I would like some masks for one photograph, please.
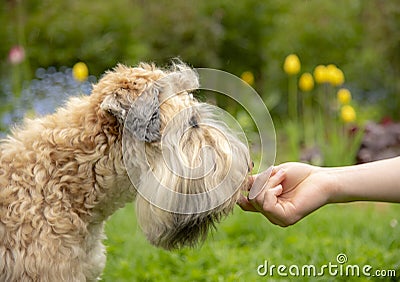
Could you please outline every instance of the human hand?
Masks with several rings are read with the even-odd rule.
[[[247,199],[243,196],[239,199],[238,204],[243,210],[260,212],[273,223],[283,227],[291,225],[297,222],[305,216],[327,203],[329,198],[329,174],[324,174],[324,169],[317,167],[301,163],[287,163],[274,167],[270,177],[266,182],[255,181],[261,174],[255,175],[250,181],[250,188],[253,184],[258,185],[263,185],[262,191],[253,199]],[[261,187],[254,187],[253,189],[258,189]]]

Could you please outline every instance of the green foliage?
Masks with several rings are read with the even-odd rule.
[[[132,1],[124,0],[106,2],[102,1],[91,2],[87,1],[71,0],[73,1],[32,1],[26,8],[29,13],[25,20],[25,24],[29,54],[29,59],[34,69],[40,66],[48,66],[52,65],[59,66],[70,66],[79,60],[87,63],[91,72],[95,74],[99,74],[119,62],[124,61],[132,57],[136,58],[144,55],[147,45],[135,33],[136,28],[140,25],[141,15]]]
[[[247,70],[254,72],[256,89],[268,100],[270,96],[280,97],[278,108],[272,114],[283,114],[286,106],[285,75],[281,73],[283,59],[287,54],[295,52],[304,60],[303,70],[310,71],[318,63],[326,64],[334,62],[340,65],[356,90],[361,93],[369,93],[366,98],[376,98],[380,92],[383,106],[390,109],[396,103],[388,103],[389,98],[397,98],[400,91],[398,79],[400,61],[398,49],[400,44],[398,40],[400,27],[399,6],[396,2],[375,0],[367,1],[322,1],[312,0],[299,4],[289,0],[275,1],[262,1],[250,0],[240,1],[232,5],[231,1],[224,0],[210,1],[158,1],[124,0],[91,2],[74,0],[68,1],[9,1],[0,8],[0,23],[4,28],[0,30],[3,43],[0,47],[0,57],[6,58],[8,50],[14,45],[22,43],[26,48],[32,74],[38,67],[71,65],[77,61],[84,61],[89,67],[91,74],[98,75],[119,62],[134,64],[142,60],[164,63],[177,56],[195,66],[221,68],[238,75]],[[18,3],[22,3],[22,12],[18,17]],[[3,59],[2,70],[8,69],[7,62]]]
[[[220,68],[220,60],[217,54],[218,45],[221,38],[222,28],[215,15],[211,11],[208,15],[206,2],[200,1],[191,1],[179,0],[171,1],[163,0],[161,1],[136,1],[136,7],[140,9],[143,18],[142,23],[137,29],[137,33],[141,40],[147,43],[148,51],[146,59],[150,61],[155,61],[159,63],[168,63],[171,58],[178,57],[194,66]]]
[[[369,264],[375,269],[395,269],[398,275],[400,270],[398,249],[400,245],[400,227],[398,223],[399,206],[394,205],[351,204],[344,206],[329,206],[309,216],[299,223],[285,229],[272,225],[260,214],[244,213],[238,207],[232,216],[225,220],[200,248],[169,252],[152,247],[145,239],[136,223],[133,206],[130,205],[113,216],[106,226],[108,255],[106,268],[103,277],[103,281],[236,281],[283,281],[290,277],[267,276],[263,277],[257,276],[257,267],[267,259],[269,264],[300,265],[313,264],[318,267],[330,263],[337,264],[336,257],[339,253],[344,253],[348,258],[348,264],[364,265]],[[322,281],[357,281],[361,277],[333,277],[326,275],[318,278]],[[292,277],[299,281],[312,281],[313,277]]]
[[[375,98],[381,102],[381,106],[385,109],[386,115],[394,118],[400,120],[400,113],[399,109],[400,101],[400,51],[400,5],[393,1],[368,1],[364,3],[362,11],[362,19],[363,23],[371,23],[364,26],[364,34],[369,35],[363,37],[361,42],[363,47],[358,55],[353,67],[355,70],[353,79],[358,80],[357,77],[365,77],[359,82],[364,85],[363,89],[374,91],[380,90],[381,97]]]

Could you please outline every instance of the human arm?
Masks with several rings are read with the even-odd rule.
[[[355,201],[369,201],[400,202],[400,157],[385,160],[359,165],[343,167],[329,168],[323,168],[300,163],[286,163],[275,167],[273,174],[267,183],[267,187],[254,199],[250,201],[243,197],[237,202],[243,209],[250,211],[259,211],[272,222],[281,226],[287,226],[295,223],[310,213],[323,206],[330,203],[341,203]],[[279,173],[279,179],[273,176]]]
[[[370,201],[391,202],[400,203],[400,157],[396,157],[394,158],[388,159],[364,164],[345,167],[329,168],[325,168],[327,174],[335,178],[335,180],[329,188],[331,196],[330,197],[330,203],[339,203],[355,201]]]

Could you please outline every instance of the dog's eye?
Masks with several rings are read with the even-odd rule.
[[[192,116],[190,120],[189,121],[189,125],[194,128],[198,128],[199,127],[198,122],[195,116]]]

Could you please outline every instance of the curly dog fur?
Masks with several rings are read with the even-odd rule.
[[[221,140],[221,131],[201,126],[201,120],[212,119],[207,111],[193,110],[186,117],[173,120],[174,114],[192,105],[202,105],[185,90],[198,88],[198,80],[195,72],[180,62],[167,71],[148,64],[142,64],[133,68],[120,65],[105,75],[93,89],[91,95],[72,98],[52,115],[26,120],[0,143],[0,281],[91,281],[98,280],[105,265],[105,249],[102,244],[104,223],[107,218],[126,203],[136,200],[136,212],[141,227],[152,244],[168,249],[178,248],[187,245],[192,246],[204,239],[209,229],[232,210],[240,192],[236,191],[228,201],[212,210],[198,214],[176,214],[158,208],[139,195],[128,174],[123,151],[123,135],[128,113],[134,101],[140,97],[150,97],[150,102],[145,100],[143,105],[149,105],[151,114],[146,116],[147,109],[138,108],[138,115],[145,115],[144,119],[134,118],[131,122],[132,137],[127,143],[131,169],[140,181],[140,185],[154,185],[146,176],[149,168],[164,185],[183,193],[199,193],[211,188],[226,175],[226,167],[233,167],[234,174],[229,186],[241,181],[238,175],[249,168],[249,157],[247,148],[234,135]],[[180,139],[163,140],[165,144],[177,147],[187,163],[196,165],[201,156],[198,152],[202,146],[212,146],[217,154],[213,174],[202,179],[188,180],[168,172],[162,158],[161,138],[167,130],[175,130]],[[180,92],[170,97],[161,104],[156,104],[166,92]],[[179,123],[188,123],[191,129],[179,133]],[[145,144],[147,153],[143,152],[139,144]],[[171,205],[181,205],[171,200]]]

